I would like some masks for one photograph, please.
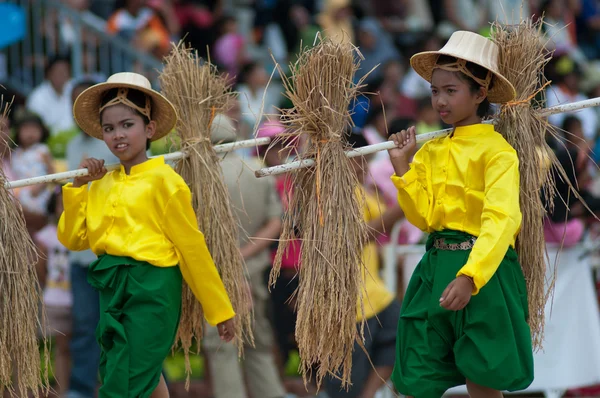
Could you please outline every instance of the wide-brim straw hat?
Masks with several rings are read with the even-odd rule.
[[[150,81],[142,75],[136,73],[124,72],[111,75],[106,82],[95,85],[82,92],[77,98],[73,106],[73,112],[74,118],[79,127],[87,134],[95,138],[102,139],[103,137],[99,111],[104,93],[109,90],[115,88],[131,88],[142,92],[149,96],[151,100],[151,113],[152,119],[156,124],[156,131],[151,140],[154,141],[163,137],[169,133],[174,129],[177,119],[177,113],[174,106],[163,95],[152,89]]]
[[[488,100],[493,103],[503,103],[511,101],[516,97],[516,92],[513,86],[499,71],[498,65],[499,49],[497,45],[489,39],[475,33],[466,31],[456,31],[452,35],[444,47],[438,51],[431,51],[418,53],[413,56],[410,61],[412,68],[422,77],[429,82],[431,82],[434,67],[440,55],[445,55],[461,59],[478,65],[492,72],[494,76],[492,80],[491,88],[488,92]]]

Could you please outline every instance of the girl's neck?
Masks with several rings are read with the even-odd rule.
[[[130,175],[132,167],[136,166],[143,163],[147,161],[148,159],[146,152],[144,151],[139,155],[133,159],[132,159],[128,161],[121,161],[121,165],[122,165],[125,171],[126,175]]]
[[[463,127],[476,124],[481,124],[483,119],[476,114],[462,120],[458,122],[453,125],[454,129],[455,129],[459,127]]]

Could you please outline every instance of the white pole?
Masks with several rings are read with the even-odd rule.
[[[25,179],[14,181],[10,181],[5,184],[5,188],[12,189],[39,184],[56,182],[84,176],[88,175],[88,169],[79,169],[76,170]],[[270,144],[271,140],[271,137],[262,137],[264,138],[253,139],[218,145],[214,147],[216,153],[224,153],[243,148],[248,148]],[[166,161],[178,160],[185,156],[182,152],[174,152],[163,155]],[[111,171],[119,168],[121,164],[112,164],[106,166],[107,171]],[[158,157],[159,156],[154,156],[151,158]]]
[[[316,162],[312,159],[305,159],[300,161],[296,161],[281,165],[268,168],[263,168],[255,171],[256,177],[263,177],[273,175],[283,174],[292,171],[313,166]],[[591,107],[600,106],[600,97],[591,99],[567,104],[560,105],[540,111],[540,116],[547,117],[555,114],[575,111]],[[393,149],[395,146],[392,141],[388,141],[381,143],[367,146],[347,151],[346,154],[349,158],[375,153],[380,151]],[[422,143],[437,138],[444,137],[450,133],[453,129],[445,129],[438,131],[422,134],[416,136],[416,143]],[[491,124],[496,120],[488,120],[483,123]]]

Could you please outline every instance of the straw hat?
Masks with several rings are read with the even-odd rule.
[[[73,108],[73,113],[75,121],[84,132],[95,138],[102,139],[103,137],[100,122],[100,107],[103,94],[107,91],[114,88],[129,88],[138,90],[149,96],[151,100],[151,112],[152,118],[157,124],[155,133],[151,140],[154,141],[163,137],[173,130],[177,119],[177,113],[174,107],[166,98],[156,91],[151,88],[151,84],[147,78],[139,74],[133,73],[125,72],[114,74],[109,77],[107,81],[93,86],[87,89],[80,94],[75,101]]]
[[[441,50],[437,51],[422,52],[414,55],[410,61],[413,68],[419,75],[429,82],[431,82],[433,70],[439,55],[446,55],[461,59],[481,66],[492,72],[494,77],[492,87],[488,93],[488,100],[493,103],[504,103],[513,100],[516,95],[514,87],[505,77],[500,74],[498,66],[499,48],[494,42],[482,36],[472,32],[464,31],[455,31]]]

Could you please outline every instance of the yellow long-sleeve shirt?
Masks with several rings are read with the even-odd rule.
[[[63,189],[64,212],[58,224],[58,238],[69,250],[76,251],[90,249],[97,255],[108,254],[116,256],[126,256],[160,267],[180,266],[182,275],[203,307],[206,319],[212,325],[231,319],[235,314],[223,284],[206,245],[203,234],[199,231],[195,213],[192,207],[190,190],[183,179],[160,156],[132,167],[128,176],[122,168],[109,173],[103,178],[77,189],[68,183]]]
[[[457,274],[472,277],[475,284],[474,295],[492,278],[510,245],[514,246],[521,224],[521,215],[519,203],[519,164],[516,152],[500,134],[494,131],[493,125],[476,124],[457,128],[451,136],[428,142],[417,152],[408,172],[403,177],[393,176],[392,180],[399,191],[399,202],[408,220],[423,231],[432,232],[447,229],[464,231],[478,238],[466,263]]]

